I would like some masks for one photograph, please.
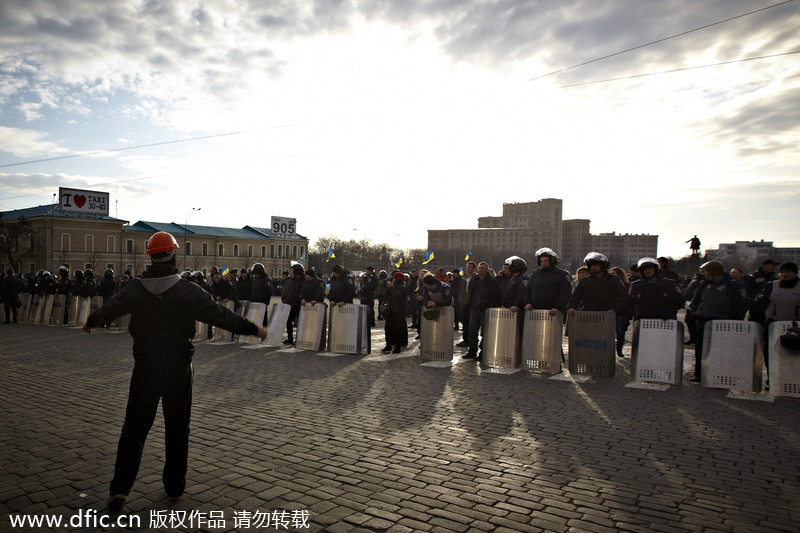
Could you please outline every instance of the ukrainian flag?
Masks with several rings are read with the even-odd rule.
[[[229,272],[229,266],[226,264],[220,272],[223,276],[227,275]]]
[[[301,265],[306,258],[306,255],[305,250],[297,262]]]
[[[434,251],[432,247],[425,255],[423,260],[422,265],[426,265],[434,259]]]
[[[330,249],[326,257],[326,263],[330,261],[331,259],[336,258],[335,254],[333,249]]]
[[[467,261],[471,260],[473,255],[471,251],[468,251],[464,259],[466,261]]]

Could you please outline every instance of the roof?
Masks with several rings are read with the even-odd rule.
[[[17,220],[22,218],[29,219],[44,217],[65,218],[91,220],[99,220],[112,222],[127,223],[128,221],[108,216],[103,216],[87,215],[72,213],[66,213],[59,210],[57,205],[53,204],[39,206],[15,210],[0,212],[0,217],[5,221],[10,221]]]
[[[225,238],[274,239],[270,229],[247,226],[240,228],[232,228],[212,226],[188,225],[180,224],[172,222],[168,223],[145,221],[139,221],[127,227],[126,231],[149,233],[151,234],[160,231],[168,232],[175,236],[189,235],[196,236],[203,236]],[[306,239],[299,235],[286,238]]]

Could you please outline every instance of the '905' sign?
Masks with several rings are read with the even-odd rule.
[[[288,236],[294,236],[296,233],[296,219],[294,218],[277,217],[273,216],[271,219],[271,229],[273,235]]]

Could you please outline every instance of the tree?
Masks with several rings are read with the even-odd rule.
[[[22,260],[28,257],[35,257],[37,247],[38,243],[35,239],[35,232],[33,231],[31,223],[22,217],[14,221],[4,221],[0,213],[0,257],[5,260],[8,260],[10,266],[17,274],[21,274],[20,267]]]

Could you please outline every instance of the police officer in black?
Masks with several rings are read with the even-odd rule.
[[[341,265],[335,265],[332,269],[332,274],[330,280],[330,290],[328,296],[331,306],[335,306],[341,307],[345,304],[352,304],[356,292],[354,280],[345,270]]]
[[[632,283],[627,301],[628,308],[632,313],[634,320],[651,318],[656,319],[675,320],[677,316],[677,311],[684,306],[684,297],[674,280],[658,276],[660,268],[657,259],[646,257],[639,260],[637,268],[641,278]]]
[[[375,327],[375,313],[374,311],[375,297],[378,286],[378,279],[372,266],[368,266],[362,280],[361,287],[359,291],[360,304],[368,306],[368,318],[370,327]]]
[[[188,447],[193,375],[191,363],[194,350],[191,340],[195,333],[195,321],[201,321],[243,335],[255,335],[266,339],[266,330],[219,305],[197,285],[180,277],[176,267],[177,241],[170,233],[158,232],[148,240],[146,250],[152,262],[141,279],[134,279],[121,291],[88,317],[84,329],[87,333],[105,321],[130,313],[129,331],[133,339],[134,366],[125,418],[117,450],[114,476],[110,485],[109,509],[116,511],[121,509],[136,479],[146,438],[153,423],[160,401],[164,415],[165,461],[162,478],[167,497],[171,500],[177,500],[184,492],[188,460]]]

